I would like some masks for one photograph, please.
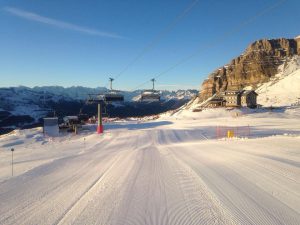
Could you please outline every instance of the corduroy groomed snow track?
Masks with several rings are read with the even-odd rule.
[[[149,122],[126,122],[115,125],[106,125],[106,133],[102,136],[92,133],[88,133],[75,136],[66,136],[51,140],[42,138],[37,129],[22,131],[1,138],[0,209],[0,224],[6,225],[13,224],[74,224],[137,225],[225,224],[281,225],[286,224],[295,225],[300,224],[300,151],[299,124],[297,126],[298,110],[284,118],[262,114],[244,115],[240,118],[232,118],[226,114],[200,120],[186,119],[179,120],[173,119]],[[249,122],[251,116],[253,137],[248,139],[215,140],[215,124],[228,125],[226,118],[232,120],[236,125]],[[15,176],[10,178],[10,147],[14,144],[15,150]]]

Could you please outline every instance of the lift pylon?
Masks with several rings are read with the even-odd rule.
[[[102,110],[101,103],[98,103],[98,120],[97,133],[99,134],[103,133],[104,129],[103,130],[102,117]]]

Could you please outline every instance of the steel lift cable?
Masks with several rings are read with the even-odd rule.
[[[222,35],[216,40],[212,42],[207,44],[206,47],[197,50],[191,54],[182,59],[178,61],[174,64],[158,74],[154,77],[156,79],[166,74],[178,66],[186,62],[192,58],[200,54],[204,50],[206,50],[212,48],[216,46],[228,38],[232,35],[236,33],[249,24],[250,24],[260,17],[264,15],[286,2],[288,0],[280,0],[268,7],[257,13],[252,17],[249,18],[236,26],[232,29]],[[150,81],[145,81],[137,86],[133,89],[131,90],[135,90],[143,86],[149,82]]]
[[[114,79],[116,79],[120,77],[123,73],[127,71],[130,66],[131,66],[141,58],[157,44],[169,33],[171,32],[180,21],[181,20],[195,7],[200,0],[194,0],[178,15],[175,18],[172,22],[171,22],[156,35],[138,54],[135,58],[131,61],[118,73]]]
[[[181,20],[195,7],[200,0],[194,0],[179,14],[175,17],[173,21],[172,21],[157,34],[138,54],[135,58],[126,65],[114,78],[115,79],[119,78],[122,75],[136,62],[141,58],[157,44],[169,33],[171,32],[180,21]],[[105,87],[108,87],[109,83],[106,83]]]

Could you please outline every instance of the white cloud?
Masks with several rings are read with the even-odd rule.
[[[124,37],[118,35],[113,33],[101,31],[94,29],[89,28],[80,26],[70,23],[50,18],[46,17],[27,11],[19,9],[12,7],[4,7],[4,10],[9,13],[15,16],[25,19],[45,24],[64,29],[72,30],[90,35],[103,36],[101,37],[116,38],[123,39]]]

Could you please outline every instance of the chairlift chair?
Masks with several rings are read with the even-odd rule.
[[[160,93],[159,91],[153,90],[149,89],[151,90],[146,90],[142,91],[141,96],[141,101],[144,102],[151,102],[160,101]]]
[[[159,91],[155,90],[155,86],[154,84],[156,80],[153,78],[154,79],[151,79],[152,84],[153,82],[153,88],[151,89],[145,90],[141,92],[141,94],[140,101],[145,102],[156,102],[160,101],[161,96]]]
[[[88,99],[86,100],[86,104],[104,103],[102,102],[104,102],[104,99],[102,95],[100,94],[88,94]]]
[[[114,102],[123,102],[124,100],[124,95],[120,93],[122,92],[118,90],[113,90],[112,86],[112,82],[115,80],[113,78],[109,78],[110,84],[110,90],[102,95],[105,102],[109,103]]]

